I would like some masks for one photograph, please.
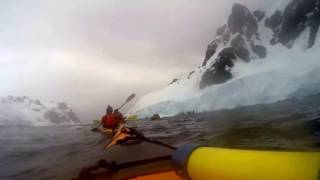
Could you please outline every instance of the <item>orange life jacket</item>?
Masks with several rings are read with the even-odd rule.
[[[115,113],[110,114],[112,115],[104,115],[101,121],[103,126],[107,128],[116,128],[119,124],[120,123],[124,123],[124,118],[122,114],[123,113],[117,112]]]
[[[113,114],[109,115],[104,115],[102,119],[102,125],[105,127],[110,127],[110,128],[114,127],[118,125],[118,122],[115,115]]]

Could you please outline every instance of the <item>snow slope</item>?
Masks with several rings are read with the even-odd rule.
[[[209,44],[205,60],[202,67],[196,69],[192,76],[178,81],[161,90],[148,94],[140,99],[129,112],[139,115],[141,117],[147,117],[158,112],[162,116],[171,116],[182,112],[195,111],[199,112],[204,111],[232,108],[243,106],[276,102],[282,100],[289,98],[315,94],[320,92],[320,74],[319,45],[318,30],[320,22],[319,10],[320,0],[309,0],[295,1],[284,0],[279,2],[270,3],[270,8],[260,12],[266,13],[260,19],[244,6],[235,4],[224,28],[220,28],[217,32],[216,38]],[[222,51],[231,47],[231,56],[223,54]],[[254,47],[260,46],[267,51],[256,52]],[[305,18],[301,19],[297,18],[301,13],[305,13]],[[239,20],[239,15],[244,17]],[[243,24],[237,23],[243,20]],[[255,16],[255,21],[251,18]]]
[[[38,100],[34,100],[26,96],[18,97],[9,96],[7,97],[0,97],[0,125],[4,126],[9,125],[27,125],[38,126],[59,125],[74,124],[81,123],[77,117],[73,112],[67,105],[66,103],[61,103],[49,102],[44,104]]]

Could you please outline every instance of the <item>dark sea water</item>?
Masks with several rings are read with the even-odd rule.
[[[320,151],[320,95],[288,100],[272,104],[244,107],[231,110],[225,110],[213,112],[207,112],[198,114],[190,113],[168,118],[164,118],[159,121],[142,120],[128,122],[130,126],[135,127],[150,138],[177,146],[186,143],[198,143],[213,146],[239,148],[283,150]],[[76,176],[82,167],[92,165],[104,156],[103,144],[112,137],[106,137],[106,141],[101,141],[103,135],[90,131],[91,125],[81,125],[77,126],[45,127],[0,127],[0,180],[39,179],[70,179]]]

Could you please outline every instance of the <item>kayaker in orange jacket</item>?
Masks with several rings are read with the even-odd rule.
[[[101,123],[104,128],[108,128],[113,130],[113,134],[114,132],[114,130],[122,123],[124,123],[124,118],[122,114],[122,113],[119,112],[118,109],[117,109],[113,111],[113,109],[109,104],[106,110],[106,114],[102,117],[101,122]]]

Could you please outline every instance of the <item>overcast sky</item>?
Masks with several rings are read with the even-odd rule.
[[[10,0],[0,0],[0,96],[15,95],[26,95],[34,98],[65,101],[72,105],[82,119],[87,119],[99,117],[107,104],[119,105],[130,93],[135,92],[140,97],[149,92],[166,86],[173,78],[185,76],[202,63],[207,44],[214,38],[216,28],[225,22],[233,3],[240,2],[254,8],[263,7],[262,0],[227,0],[223,1],[213,0],[104,0]]]

